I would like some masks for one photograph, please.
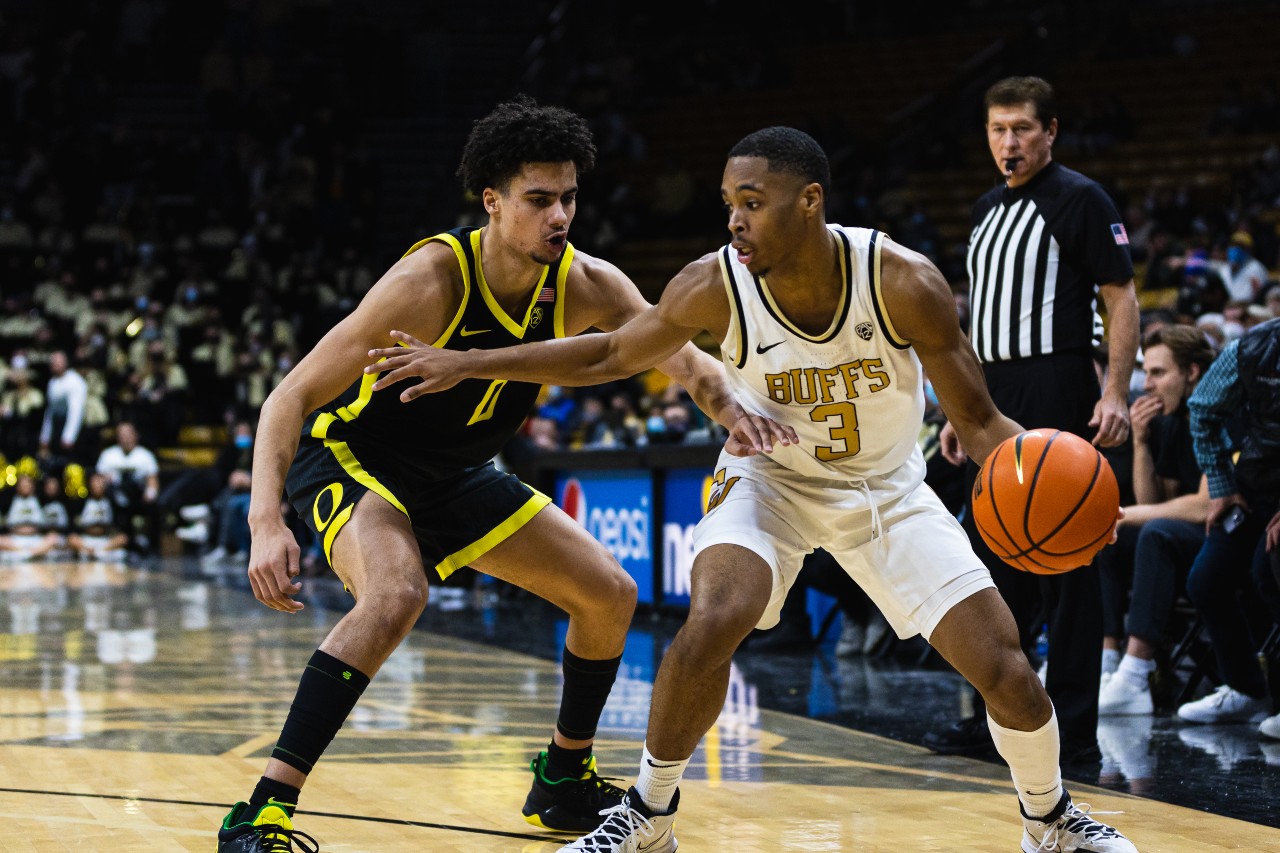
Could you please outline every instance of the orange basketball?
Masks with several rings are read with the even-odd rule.
[[[972,507],[975,525],[986,543],[1002,560],[1019,569],[1038,574],[1058,574],[1088,564],[1102,547],[1108,544],[1119,510],[1119,490],[1110,465],[1088,441],[1068,432],[1046,429],[1023,432],[1002,442],[984,463],[973,486]]]

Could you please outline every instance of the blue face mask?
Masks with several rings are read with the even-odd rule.
[[[1248,257],[1247,253],[1243,247],[1237,246],[1230,246],[1227,250],[1227,260],[1233,265],[1239,265],[1244,263]]]
[[[253,442],[252,436],[244,435],[237,435],[234,439],[234,444],[237,449],[247,449],[251,447]]]

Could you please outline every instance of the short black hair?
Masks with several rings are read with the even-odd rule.
[[[466,189],[479,196],[487,186],[504,190],[526,163],[572,161],[580,175],[594,167],[596,150],[589,127],[583,118],[564,108],[538,105],[533,98],[522,94],[497,106],[493,111],[475,123],[466,143],[457,173]]]
[[[1016,107],[1029,102],[1033,104],[1034,114],[1044,129],[1056,118],[1056,99],[1054,90],[1051,84],[1039,77],[1023,76],[1016,76],[999,80],[987,90],[984,98],[985,120],[993,106]]]
[[[818,183],[826,196],[830,189],[831,179],[829,161],[824,151],[815,139],[805,132],[790,127],[776,126],[762,129],[748,135],[735,144],[728,154],[729,158],[738,157],[759,157],[768,161],[770,171],[778,171],[797,176],[809,183]]]

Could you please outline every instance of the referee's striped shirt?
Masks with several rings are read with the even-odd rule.
[[[1015,189],[1000,185],[984,195],[974,207],[967,261],[970,280],[971,341],[982,363],[990,363],[1070,351],[1087,350],[1101,339],[1101,324],[1096,311],[1098,285],[1128,282],[1133,276],[1127,235],[1116,207],[1099,184],[1076,172],[1051,161],[1027,183]]]

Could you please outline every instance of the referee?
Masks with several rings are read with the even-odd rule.
[[[1052,161],[1052,146],[1058,130],[1052,86],[1036,77],[1012,77],[997,82],[985,93],[986,127],[990,151],[1005,180],[980,198],[974,207],[967,261],[971,287],[971,341],[981,361],[992,398],[1003,413],[1026,427],[1060,429],[1086,437],[1099,447],[1123,444],[1129,433],[1127,392],[1138,343],[1139,317],[1127,234],[1114,203],[1096,181]],[[995,556],[976,533],[970,505],[963,524],[1017,621],[1025,647],[1047,622],[1049,647],[1046,686],[1059,718],[1063,764],[1093,763],[1098,756],[1096,735],[1102,635],[1099,575],[1093,564],[1060,576],[1044,577],[1015,570]],[[939,753],[971,753],[990,749],[985,710],[979,703],[975,716],[926,737],[925,744]],[[1091,356],[1103,327],[1096,308],[1100,294],[1109,318],[1109,373],[1101,389]],[[943,454],[956,465],[966,464],[966,456],[950,424],[941,433]],[[979,467],[967,462],[965,494],[969,496]]]

